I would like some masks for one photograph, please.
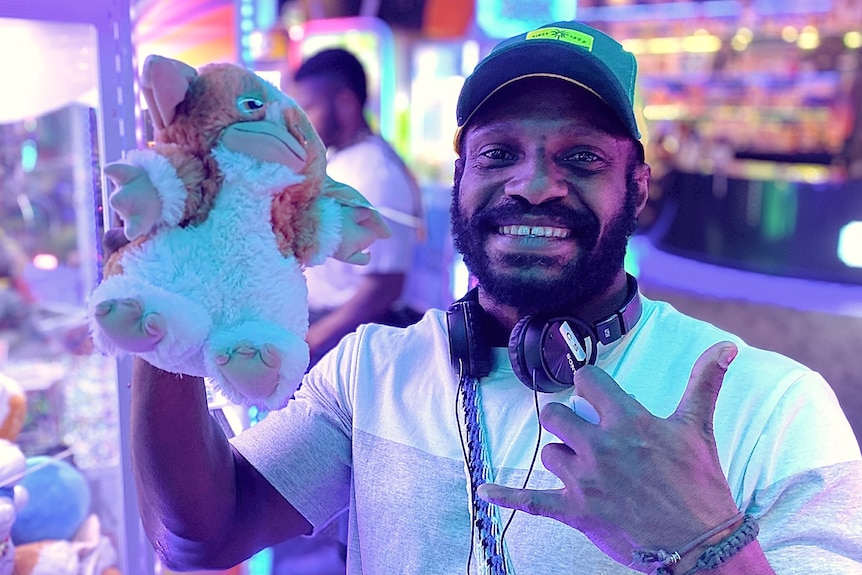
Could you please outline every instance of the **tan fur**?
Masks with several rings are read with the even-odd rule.
[[[9,412],[7,416],[0,426],[0,439],[5,439],[12,442],[16,441],[23,426],[26,415],[27,402],[26,397],[23,393],[14,393],[9,395]]]
[[[236,109],[236,94],[251,92],[266,100],[266,90],[260,80],[250,72],[234,65],[226,64],[211,64],[201,68],[198,76],[191,84],[186,98],[178,107],[174,122],[156,134],[155,149],[167,158],[176,169],[189,192],[181,225],[194,225],[205,220],[214,202],[222,183],[222,175],[210,153],[223,129],[233,123],[262,119],[265,114],[263,109],[252,115],[242,116]],[[314,252],[319,220],[313,210],[314,200],[320,192],[325,174],[325,148],[304,113],[299,108],[289,108],[285,111],[286,123],[294,136],[305,145],[309,160],[303,174],[307,178],[301,183],[287,188],[273,200],[272,220],[280,251],[285,255],[297,255],[301,260]]]
[[[273,227],[282,253],[295,253],[301,261],[305,259],[315,250],[315,238],[318,232],[319,221],[312,209],[314,200],[322,188],[325,175],[326,158],[323,144],[304,113],[298,109],[292,108],[285,111],[286,122],[292,135],[305,145],[308,160],[304,172],[305,180],[299,184],[288,188],[273,199],[272,214]]]

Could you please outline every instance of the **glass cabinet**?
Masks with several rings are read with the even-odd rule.
[[[154,555],[140,528],[127,446],[130,363],[93,353],[86,317],[86,299],[100,279],[101,240],[106,220],[102,166],[119,158],[124,150],[137,147],[138,124],[134,98],[134,65],[131,46],[128,0],[90,0],[86,2],[0,0],[0,223],[0,388],[0,420],[15,415],[4,399],[24,397],[23,423],[2,438],[16,444],[26,459],[26,470],[14,477],[2,477],[0,487],[24,486],[30,494],[11,529],[16,548],[48,538],[87,542],[74,548],[80,573],[154,574]]]

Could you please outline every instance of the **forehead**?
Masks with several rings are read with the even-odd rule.
[[[605,133],[615,137],[626,137],[626,133],[621,123],[609,107],[596,96],[585,89],[566,81],[549,78],[529,78],[506,86],[490,97],[476,113],[467,126],[465,132],[465,142],[475,132],[492,125],[519,121],[551,119]]]

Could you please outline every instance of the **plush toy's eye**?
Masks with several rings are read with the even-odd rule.
[[[237,107],[240,112],[246,114],[250,114],[264,108],[265,104],[263,100],[259,98],[249,96],[247,97],[240,97],[237,101]]]

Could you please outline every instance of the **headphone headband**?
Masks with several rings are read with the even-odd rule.
[[[642,305],[636,279],[631,275],[627,273],[627,295],[626,300],[622,307],[607,317],[594,323],[593,326],[599,340],[602,344],[607,345],[619,339],[636,325],[642,314]]]
[[[642,315],[642,306],[636,279],[627,273],[627,299],[620,308],[608,316],[590,324],[575,317],[556,314],[538,314],[525,316],[515,326],[510,335],[508,349],[514,372],[528,388],[548,392],[560,391],[573,384],[573,373],[584,365],[596,363],[598,342],[607,345],[618,340],[636,325]],[[447,322],[449,333],[450,360],[454,371],[461,376],[480,378],[489,374],[491,367],[491,347],[482,330],[484,312],[478,301],[478,288],[474,288],[450,307],[447,313]]]

